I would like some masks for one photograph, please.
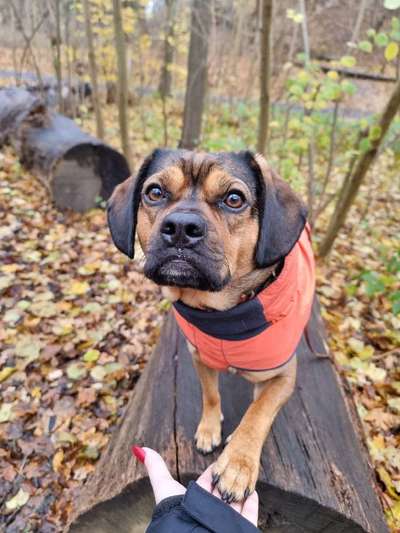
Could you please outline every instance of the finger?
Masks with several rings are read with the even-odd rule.
[[[212,472],[213,464],[211,464],[200,476],[197,480],[196,483],[202,487],[202,488],[211,493],[213,493],[213,489],[214,489],[213,485]],[[218,497],[221,498],[217,490],[216,492],[218,493]],[[213,495],[217,496],[217,493]]]
[[[245,518],[251,522],[257,527],[258,517],[259,504],[259,500],[258,493],[255,490],[245,501],[241,513]]]
[[[167,497],[177,495],[183,494],[187,491],[181,484],[174,480],[161,456],[156,452],[150,448],[144,447],[145,456],[144,463],[149,475],[155,498],[157,504]]]

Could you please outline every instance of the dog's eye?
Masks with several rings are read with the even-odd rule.
[[[146,191],[145,192],[145,196],[148,201],[153,202],[153,203],[158,202],[164,198],[164,193],[160,186],[156,185],[150,185]]]
[[[242,207],[244,205],[245,201],[244,195],[239,191],[230,191],[224,200],[224,202],[229,208],[234,209],[238,209]]]

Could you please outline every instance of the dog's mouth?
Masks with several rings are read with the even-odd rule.
[[[227,276],[222,279],[216,267],[215,261],[207,260],[203,257],[197,257],[192,253],[183,252],[180,250],[173,255],[169,254],[164,257],[160,257],[160,253],[148,253],[144,268],[145,275],[160,285],[173,286],[183,288],[190,288],[209,291],[219,291],[228,283],[229,277]]]
[[[164,278],[168,285],[172,285],[181,287],[197,285],[198,281],[201,276],[199,270],[188,261],[184,259],[180,259],[176,258],[165,262],[159,267],[159,274]]]

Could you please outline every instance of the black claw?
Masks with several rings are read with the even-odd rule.
[[[212,488],[214,489],[218,482],[220,478],[220,475],[215,473],[213,473],[212,476]]]
[[[233,494],[229,494],[228,499],[225,501],[229,504],[231,504],[234,500],[235,502],[235,498]]]
[[[246,488],[244,494],[244,499],[247,499],[249,497],[250,493],[250,492],[249,488]]]
[[[229,494],[225,491],[223,491],[221,495],[221,499],[227,503],[228,503]]]

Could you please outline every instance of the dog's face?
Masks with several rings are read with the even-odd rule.
[[[297,240],[305,224],[306,211],[303,205],[287,184],[272,173],[261,156],[254,156],[249,152],[211,154],[190,152],[185,150],[157,150],[145,160],[136,178],[131,177],[116,188],[108,204],[108,219],[114,242],[119,249],[130,257],[134,255],[135,231],[146,256],[145,275],[160,285],[165,285],[211,291],[219,291],[231,280],[247,274],[256,268],[262,268],[272,265],[289,252]]]

